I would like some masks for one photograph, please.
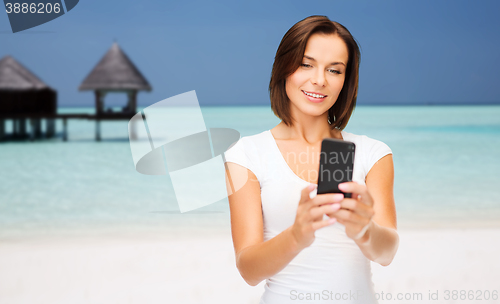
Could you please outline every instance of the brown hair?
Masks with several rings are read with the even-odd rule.
[[[311,35],[315,33],[332,34],[338,35],[345,43],[348,49],[348,59],[344,83],[343,87],[336,102],[328,111],[331,122],[330,128],[335,128],[344,129],[348,122],[355,107],[357,96],[360,55],[358,44],[348,30],[342,25],[336,22],[332,21],[327,17],[314,15],[306,18],[298,22],[291,27],[283,37],[277,50],[272,70],[269,88],[271,107],[275,115],[278,117],[288,126],[292,125],[292,119],[289,108],[290,101],[286,93],[285,86],[285,80],[299,68],[302,62],[307,42]]]

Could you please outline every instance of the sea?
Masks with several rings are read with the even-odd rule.
[[[231,224],[227,198],[190,212],[180,213],[169,175],[143,175],[135,170],[129,141],[127,121],[101,121],[101,142],[95,142],[95,122],[87,120],[69,119],[68,124],[68,141],[62,141],[62,121],[57,122],[57,136],[51,139],[0,142],[0,237],[36,234],[67,233],[105,229],[174,229],[178,231],[202,229],[225,229]],[[368,106],[358,105],[344,131],[366,135],[385,143],[392,149],[395,169],[394,194],[399,228],[416,229],[494,227],[500,226],[500,105],[418,106]],[[207,106],[201,108],[206,128],[233,128],[243,136],[253,135],[272,128],[280,122],[268,106]],[[94,108],[58,108],[58,113],[93,113]],[[12,132],[11,121],[6,122],[6,132]],[[180,122],[186,119],[181,110],[177,116]]]

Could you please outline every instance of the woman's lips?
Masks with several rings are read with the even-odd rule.
[[[305,91],[302,90],[302,92],[306,97],[309,101],[316,103],[320,103],[320,102],[324,101],[327,96],[328,95],[322,95],[325,97],[319,98],[307,95],[305,92]]]

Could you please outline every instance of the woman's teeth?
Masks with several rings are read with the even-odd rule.
[[[322,95],[311,93],[309,93],[305,91],[303,91],[304,93],[305,94],[312,97],[319,98],[323,98],[327,95]]]

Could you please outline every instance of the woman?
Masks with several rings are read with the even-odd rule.
[[[232,232],[238,270],[247,283],[254,286],[266,279],[265,290],[260,304],[313,302],[376,303],[371,278],[370,260],[386,266],[393,260],[398,247],[399,239],[396,229],[396,214],[393,193],[393,162],[391,149],[382,142],[363,135],[357,135],[343,131],[355,107],[358,83],[359,49],[354,39],[346,28],[324,16],[311,16],[295,24],[284,36],[277,50],[269,87],[272,110],[282,121],[272,129],[252,136],[243,137],[225,153]],[[353,181],[340,184],[339,188],[346,193],[353,193],[351,198],[344,198],[343,194],[315,194],[318,174],[321,143],[325,137],[355,142],[356,146]]]

